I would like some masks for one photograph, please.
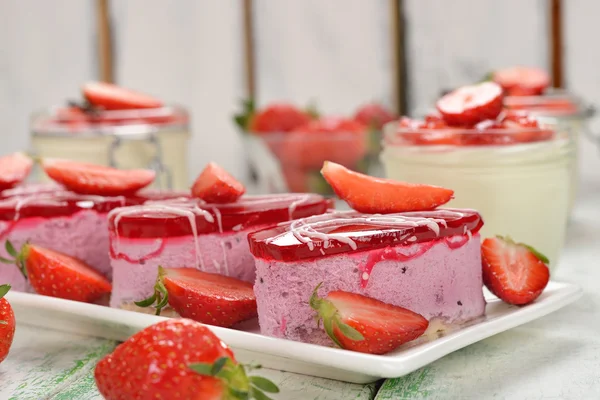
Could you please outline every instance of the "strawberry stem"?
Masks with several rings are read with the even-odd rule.
[[[363,335],[354,328],[343,322],[335,305],[331,302],[318,296],[318,289],[322,286],[322,282],[316,286],[309,301],[310,306],[317,312],[317,327],[319,327],[320,320],[322,320],[325,331],[330,338],[338,347],[343,348],[343,346],[337,337],[334,332],[334,325],[337,327],[342,335],[354,341],[360,341],[364,340]]]
[[[248,132],[251,119],[254,115],[255,111],[255,104],[253,99],[242,100],[242,112],[238,114],[234,115],[234,121],[236,125],[240,128],[242,132]]]
[[[158,273],[156,281],[154,288],[154,293],[149,297],[145,299],[138,301],[134,302],[134,304],[140,307],[146,308],[151,306],[155,304],[156,311],[155,315],[159,316],[162,310],[168,303],[168,292],[164,284],[163,279],[166,273],[164,269],[160,265],[158,268]]]
[[[26,279],[28,277],[26,267],[26,260],[28,256],[29,252],[29,244],[27,241],[21,248],[20,252],[17,252],[15,248],[10,241],[7,240],[5,243],[5,249],[8,254],[15,259],[0,257],[0,262],[7,264],[13,264],[17,266],[22,274]]]
[[[226,391],[224,399],[244,399],[267,400],[271,399],[264,393],[279,393],[279,388],[274,383],[266,378],[258,376],[247,376],[245,366],[241,364],[236,364],[233,360],[228,357],[221,357],[212,364],[208,363],[198,363],[190,364],[189,368],[199,374],[219,378],[224,384]]]

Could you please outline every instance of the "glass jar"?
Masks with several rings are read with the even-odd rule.
[[[146,168],[155,170],[157,174],[154,184],[155,188],[183,190],[189,188],[187,157],[188,142],[190,137],[188,112],[180,106],[167,106],[162,108],[146,109],[84,112],[74,107],[53,107],[34,114],[31,119],[31,139],[32,153],[40,157],[69,159],[126,169],[139,168]],[[41,171],[36,171],[38,180],[47,179]]]
[[[547,127],[520,129],[498,129],[484,131],[485,135],[498,135],[510,139],[511,135],[551,133],[546,140],[528,143],[517,143],[506,145],[463,145],[459,144],[433,145],[414,145],[414,140],[406,140],[417,135],[440,134],[449,133],[455,137],[468,139],[482,132],[467,129],[417,130],[410,128],[399,128],[396,122],[386,125],[384,132],[384,149],[381,157],[388,177],[396,180],[442,186],[455,190],[455,198],[446,206],[477,209],[483,217],[485,224],[481,232],[482,238],[497,235],[508,235],[517,241],[527,243],[542,252],[551,260],[551,269],[556,265],[565,237],[575,151],[573,138],[565,131],[548,131]]]
[[[552,126],[557,130],[571,133],[574,144],[574,156],[575,160],[572,170],[572,189],[569,204],[569,210],[571,211],[575,203],[578,191],[579,173],[579,143],[582,136],[591,136],[588,123],[595,113],[593,108],[577,97],[562,91],[555,90],[543,95],[535,96],[508,96],[504,98],[505,107],[509,109],[523,110],[537,118],[541,123]]]

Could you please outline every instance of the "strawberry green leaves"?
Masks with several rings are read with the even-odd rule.
[[[245,367],[240,364],[235,364],[229,357],[221,357],[212,364],[208,363],[195,363],[190,365],[189,368],[202,375],[210,376],[218,378],[225,384],[226,392],[231,398],[242,400],[270,400],[271,398],[264,393],[278,393],[279,389],[273,382],[263,377],[257,376],[247,376]],[[248,370],[260,368],[260,366],[253,366]]]
[[[155,315],[160,315],[161,311],[168,303],[168,293],[166,287],[164,286],[163,279],[165,272],[163,268],[159,265],[158,270],[159,270],[154,288],[154,293],[149,297],[140,301],[133,302],[136,305],[145,308],[150,306],[155,305],[156,310]]]
[[[334,326],[347,338],[356,341],[361,341],[365,339],[362,334],[352,327],[344,323],[341,319],[337,309],[331,302],[325,299],[318,297],[318,290],[323,283],[319,283],[313,292],[309,301],[311,308],[317,312],[317,324],[319,324],[322,319],[325,331],[335,344],[342,348],[344,348],[334,332]]]
[[[11,242],[7,240],[5,243],[5,251],[14,259],[5,258],[0,256],[0,262],[7,264],[13,264],[17,266],[25,278],[27,278],[27,272],[25,264],[28,254],[29,248],[29,244],[27,243],[24,244],[20,252],[17,251]]]

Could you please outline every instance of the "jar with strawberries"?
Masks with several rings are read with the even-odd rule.
[[[349,168],[374,175],[382,175],[382,170],[379,158],[382,126],[396,117],[379,104],[369,104],[362,107],[352,117],[326,116],[320,115],[314,108],[302,109],[289,103],[277,102],[256,110],[252,102],[245,102],[243,112],[234,119],[242,132],[251,174],[250,178],[256,191],[262,193],[295,192],[313,192],[327,195],[332,193],[330,187],[321,176],[320,171],[325,160],[333,161]]]
[[[183,107],[164,105],[162,101],[151,96],[106,83],[91,82],[81,86],[84,100],[53,107],[34,113],[31,120],[31,144],[33,153],[38,156],[48,158],[61,158],[127,169],[148,168],[156,171],[155,187],[162,189],[187,189],[189,185],[187,167],[187,148],[190,135],[188,113]],[[44,174],[38,173],[38,180],[46,179]]]
[[[516,241],[530,244],[549,258],[552,268],[556,265],[564,240],[573,181],[573,169],[575,150],[573,136],[567,130],[545,125],[526,113],[504,109],[503,103],[503,89],[495,83],[488,82],[477,85],[460,88],[440,98],[436,103],[437,111],[420,120],[405,118],[387,125],[384,130],[384,147],[382,158],[388,177],[406,182],[432,184],[453,189],[456,197],[447,205],[451,207],[477,209],[483,217],[485,224],[480,234],[485,237],[497,235],[510,236]]]

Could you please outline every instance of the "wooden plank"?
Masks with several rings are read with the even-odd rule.
[[[105,355],[111,352],[117,343],[113,341],[49,330],[41,332],[39,328],[18,324],[15,339],[8,358],[0,366],[0,398],[12,400],[42,399],[63,400],[91,400],[102,399],[96,388],[93,373],[96,363]],[[350,399],[355,400],[370,400],[375,396],[376,385],[358,385],[267,369],[262,369],[257,373],[270,379],[280,387],[281,393],[274,399],[297,400],[313,399],[326,400]]]
[[[254,35],[253,0],[243,0],[243,28],[244,36],[243,41],[244,45],[245,65],[245,74],[247,98],[252,99],[256,98],[256,83],[255,60]]]
[[[406,41],[407,67],[407,90],[409,94],[410,113],[421,114],[430,110],[442,91],[462,85],[478,81],[493,69],[515,65],[528,65],[548,67],[547,22],[547,6],[545,1],[524,1],[520,0],[488,1],[456,0],[450,1],[428,0],[404,0],[404,8],[407,28]]]
[[[563,88],[563,37],[562,22],[563,18],[562,11],[562,0],[551,0],[550,5],[550,15],[551,19],[550,24],[550,36],[549,41],[551,58],[550,63],[551,63],[552,83],[555,88]]]
[[[50,2],[46,1],[23,0],[2,2],[0,14],[0,103],[2,107],[0,114],[0,140],[2,144],[0,155],[19,150],[28,150],[29,142],[28,126],[31,113],[35,110],[79,97],[81,83],[95,78],[96,69],[95,34],[93,20],[93,3],[89,1],[55,0]]]
[[[184,0],[164,2],[150,2],[143,0],[131,0],[110,2],[115,36],[115,78],[119,84],[144,91],[160,97],[166,102],[183,104],[192,114],[192,136],[189,148],[189,179],[194,179],[208,161],[215,161],[236,176],[243,177],[245,172],[242,143],[232,118],[240,99],[245,98],[242,20],[241,2]]]
[[[16,315],[17,321],[17,327],[14,341],[8,357],[0,366],[0,398],[12,400],[41,399],[51,398],[72,387],[77,387],[79,379],[86,376],[94,367],[97,361],[114,348],[116,342],[109,340],[69,334],[62,332],[47,330],[40,332],[39,328],[34,328],[26,325],[18,324],[18,315]]]
[[[254,0],[256,63],[258,102],[264,104],[272,101],[285,100],[304,105],[314,101],[325,114],[351,114],[360,104],[371,101],[380,101],[389,106],[393,103],[393,62],[391,52],[391,21],[388,2],[372,2],[360,0],[332,1],[308,0],[304,1],[286,0],[277,1],[263,0]]]
[[[113,82],[113,65],[112,42],[112,34],[111,23],[109,15],[109,0],[96,0],[97,35],[98,37],[98,56],[100,76],[100,80],[111,83]]]

